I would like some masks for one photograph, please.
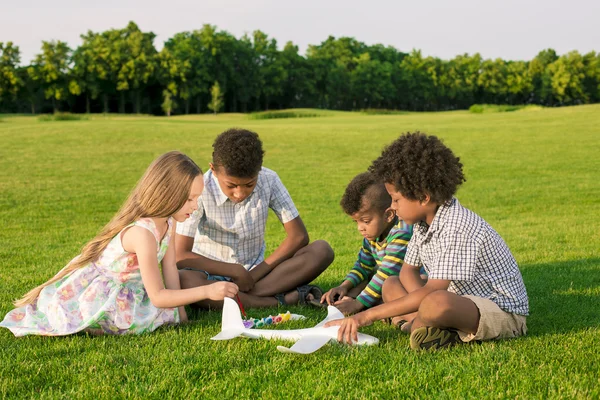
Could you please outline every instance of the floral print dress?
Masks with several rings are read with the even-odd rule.
[[[136,254],[127,252],[123,249],[120,231],[111,241],[98,260],[72,272],[59,281],[44,288],[35,303],[15,309],[7,314],[0,326],[7,328],[17,337],[31,334],[53,336],[68,335],[87,329],[100,330],[108,334],[138,334],[152,331],[161,325],[179,322],[178,308],[157,308],[151,302],[143,285]],[[157,241],[157,256],[159,263],[163,259],[169,243],[173,219],[169,218],[167,232],[161,241],[159,232],[153,220],[149,218],[143,218],[125,227],[137,226],[147,229],[152,232]]]

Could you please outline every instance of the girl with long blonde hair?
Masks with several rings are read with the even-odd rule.
[[[8,313],[0,325],[11,330],[15,336],[33,334],[55,336],[72,334],[81,331],[96,333],[120,334],[150,332],[160,326],[187,320],[184,305],[207,299],[216,300],[235,296],[239,288],[233,283],[221,282],[190,289],[181,289],[175,258],[174,233],[174,221],[183,222],[197,209],[198,198],[203,190],[202,171],[191,159],[182,153],[173,151],[160,156],[148,168],[119,211],[97,236],[84,246],[80,254],[48,281],[32,290],[15,303],[16,309]]]

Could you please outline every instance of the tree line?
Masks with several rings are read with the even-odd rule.
[[[170,114],[204,113],[217,106],[228,112],[247,112],[298,107],[343,110],[353,110],[374,108],[423,111],[463,109],[477,103],[498,104],[536,104],[554,106],[594,103],[600,101],[600,54],[593,51],[585,54],[574,51],[559,56],[553,49],[542,50],[532,61],[512,61],[484,59],[478,54],[463,54],[449,60],[423,56],[419,50],[404,53],[391,46],[368,45],[350,37],[329,37],[318,45],[310,45],[305,56],[299,54],[298,47],[289,41],[280,50],[275,39],[260,31],[238,38],[211,25],[205,25],[199,30],[178,33],[166,41],[160,53],[154,46],[155,35],[151,32],[142,32],[133,21],[123,29],[113,29],[98,33],[90,31],[81,36],[82,44],[73,50],[62,41],[44,41],[40,52],[29,65],[21,66],[19,47],[10,42],[0,43],[0,113],[34,113],[58,111]]]

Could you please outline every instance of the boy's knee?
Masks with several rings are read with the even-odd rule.
[[[430,325],[444,318],[451,310],[451,305],[449,292],[445,290],[438,290],[427,295],[422,301],[419,307],[419,317],[425,325]]]
[[[313,247],[312,251],[315,256],[320,262],[320,263],[326,267],[330,265],[333,261],[335,256],[334,252],[329,243],[323,240],[318,240],[309,245]]]

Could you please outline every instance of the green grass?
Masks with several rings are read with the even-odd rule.
[[[349,179],[366,169],[383,147],[403,132],[419,130],[440,136],[464,162],[467,181],[457,194],[462,203],[484,217],[506,240],[520,265],[530,298],[529,336],[519,339],[471,345],[431,354],[414,354],[408,347],[408,337],[378,322],[362,330],[381,339],[378,346],[356,349],[332,343],[310,356],[294,356],[276,352],[276,342],[243,339],[221,342],[208,340],[220,330],[219,312],[196,313],[197,322],[136,337],[89,337],[82,335],[58,338],[36,337],[14,338],[8,330],[0,328],[0,397],[65,398],[174,398],[342,398],[600,398],[600,389],[600,157],[600,105],[521,112],[474,115],[467,111],[364,116],[359,113],[334,113],[318,118],[283,119],[274,121],[249,120],[243,115],[160,117],[94,116],[90,120],[41,123],[35,117],[3,116],[0,135],[0,317],[11,309],[11,301],[57,272],[110,219],[147,166],[158,155],[173,148],[186,152],[206,169],[216,134],[237,125],[259,132],[266,148],[265,165],[277,171],[292,195],[311,236],[329,241],[337,254],[334,263],[316,282],[326,289],[338,283],[353,264],[361,237],[337,204]],[[272,214],[267,228],[268,252],[274,249],[285,233]],[[325,316],[322,311],[289,306],[289,310],[309,317],[293,326],[311,327]],[[263,317],[274,310],[250,310],[252,316]]]

